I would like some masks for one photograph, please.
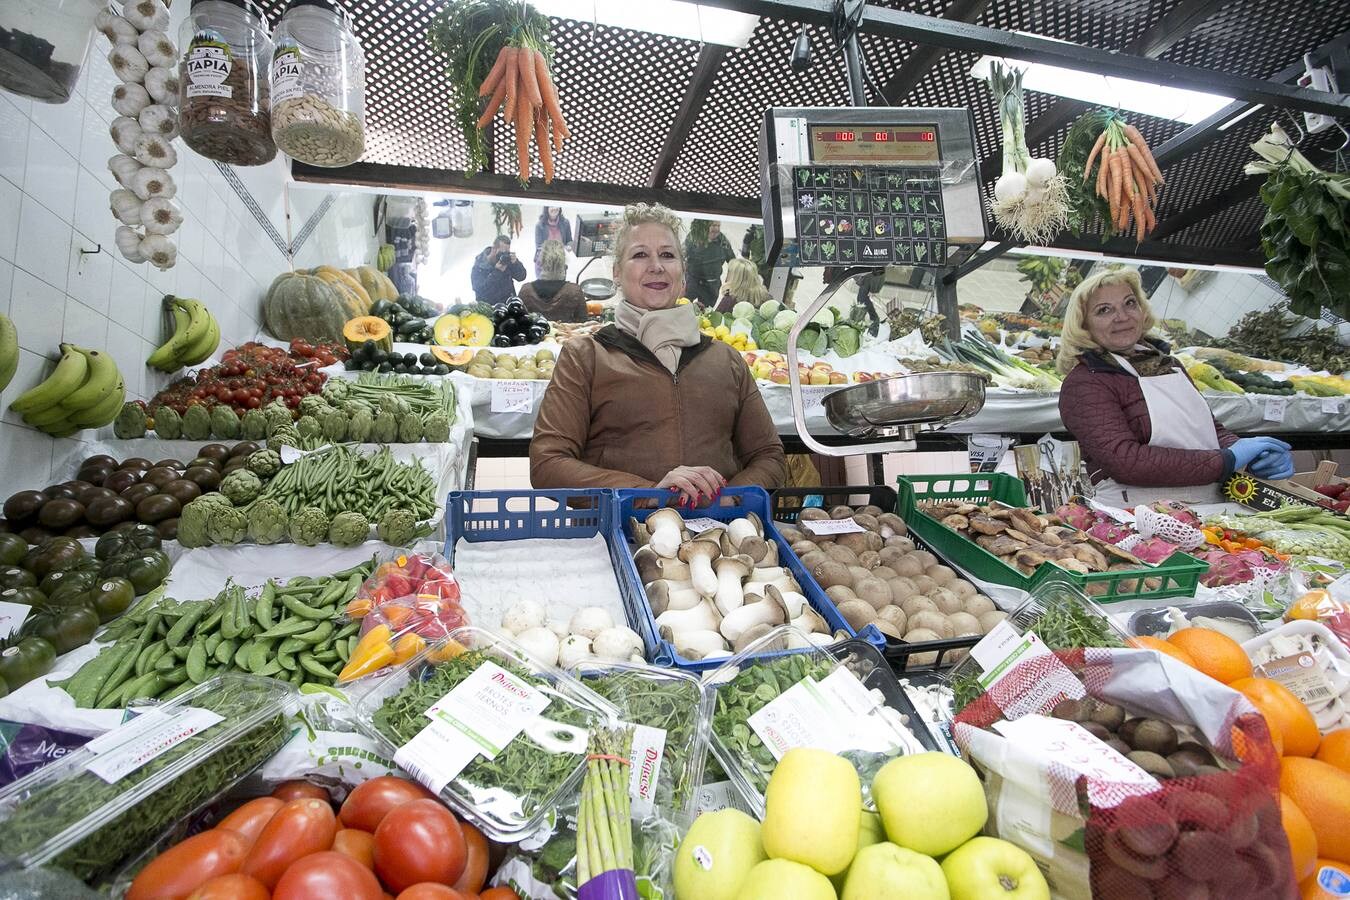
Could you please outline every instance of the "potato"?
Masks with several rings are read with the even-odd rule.
[[[907,597],[915,595],[920,593],[911,579],[902,576],[898,576],[889,580],[893,595],[897,603],[901,602]]]
[[[978,620],[983,633],[987,634],[1000,622],[1007,619],[1007,613],[1000,610],[990,610],[978,616]]]
[[[997,609],[994,603],[986,596],[980,594],[976,594],[964,599],[963,611],[972,615],[979,617],[986,613]]]
[[[964,600],[977,595],[978,591],[976,587],[969,582],[958,579],[945,587],[955,593]]]
[[[900,576],[913,578],[923,575],[924,568],[920,560],[915,559],[911,556],[907,554],[888,563]],[[885,560],[884,554],[882,559]]]
[[[908,623],[911,628],[925,628],[940,634],[946,638],[953,637],[953,632],[947,617],[935,610],[924,610],[908,617]]]
[[[876,611],[872,605],[863,600],[853,599],[838,605],[838,609],[841,615],[855,631],[860,630],[876,619]]]
[[[939,611],[947,615],[963,611],[964,603],[956,594],[943,588],[935,588],[926,595],[936,604]]]
[[[931,578],[939,585],[947,585],[957,580],[957,576],[953,569],[944,565],[933,565],[926,568],[924,574]]]
[[[983,634],[978,619],[974,616],[964,612],[954,612],[947,617],[947,622],[953,632],[954,637]]]
[[[929,629],[921,628],[915,628],[910,630],[904,635],[903,640],[907,643],[914,644],[942,640],[942,635]],[[925,653],[911,654],[908,658],[908,665],[913,666],[933,665],[937,659],[937,653]]]
[[[917,591],[923,594],[927,595],[930,591],[939,586],[932,578],[926,575],[921,574],[910,577],[914,583]]]
[[[889,585],[882,580],[868,577],[854,583],[854,589],[858,597],[868,602],[878,611],[892,604],[893,596]]]
[[[893,626],[902,636],[905,632],[907,623],[907,617],[904,611],[898,606],[891,605],[884,608],[879,611],[877,617],[878,622],[883,621],[887,622]]]
[[[908,617],[912,617],[921,612],[926,611],[938,612],[936,604],[928,597],[921,595],[914,595],[903,600],[900,605],[903,610]]]
[[[910,553],[910,557],[918,559],[921,563],[924,569],[939,564],[935,555],[925,550],[915,550]]]
[[[872,576],[888,581],[894,578],[898,577],[898,573],[888,566],[880,564],[872,568]]]

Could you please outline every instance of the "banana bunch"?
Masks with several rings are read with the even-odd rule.
[[[50,377],[13,400],[11,408],[22,415],[25,423],[56,437],[67,437],[84,428],[97,428],[111,423],[119,413],[125,400],[125,390],[123,380],[114,360],[106,353],[65,343],[59,345],[63,355]]]
[[[167,295],[163,301],[165,309],[171,312],[174,318],[174,328],[172,336],[151,354],[147,361],[148,365],[163,372],[172,372],[184,366],[199,364],[209,358],[219,345],[220,333],[217,321],[204,304],[199,301]]]
[[[1223,392],[1241,394],[1245,392],[1241,386],[1223,376],[1214,366],[1202,362],[1198,362],[1191,365],[1186,366],[1186,373],[1201,387]]]
[[[385,243],[387,244],[381,244],[378,250],[376,267],[382,272],[386,272],[390,270],[395,263],[396,259],[394,245]]]
[[[11,320],[6,316],[0,314],[0,391],[7,387],[16,372],[19,356],[19,349],[17,339],[17,332]]]
[[[1335,376],[1310,375],[1312,376],[1291,376],[1288,380],[1300,392],[1316,397],[1338,397],[1350,394],[1350,380]]]

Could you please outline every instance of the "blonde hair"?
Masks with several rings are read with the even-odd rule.
[[[566,276],[567,262],[565,250],[561,242],[554,240],[547,240],[541,245],[540,256],[540,276],[545,280],[564,280]]]
[[[685,261],[681,235],[682,223],[672,210],[660,204],[637,203],[626,206],[623,213],[622,222],[615,239],[614,256],[614,265],[616,274],[632,240],[632,233],[637,227],[648,224],[655,224],[664,226],[670,230],[674,239],[675,252],[683,270]]]
[[[1096,292],[1103,287],[1125,284],[1131,288],[1144,316],[1143,333],[1147,334],[1156,325],[1157,320],[1144,293],[1139,273],[1136,269],[1123,268],[1100,272],[1082,281],[1069,298],[1061,330],[1061,342],[1056,361],[1057,368],[1063,374],[1067,374],[1081,362],[1081,355],[1088,350],[1105,351],[1092,337],[1086,323],[1089,316],[1088,308]]]
[[[748,302],[757,308],[771,297],[754,263],[750,260],[743,257],[737,257],[727,264],[725,277],[721,287],[721,294],[730,294],[738,301]]]

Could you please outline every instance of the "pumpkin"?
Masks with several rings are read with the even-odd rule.
[[[388,277],[372,266],[359,266],[345,270],[347,274],[359,282],[373,302],[377,302],[381,300],[392,301],[397,300],[398,294],[396,289]]]
[[[342,340],[342,328],[347,318],[341,297],[333,287],[319,277],[296,271],[279,274],[269,288],[263,302],[263,318],[266,329],[276,338],[287,341],[300,338],[313,342]]]
[[[387,352],[392,349],[392,330],[387,322],[375,316],[363,316],[348,320],[344,326],[343,333],[348,349],[354,351],[361,345],[372,341],[376,347]]]
[[[369,314],[372,301],[370,297],[358,281],[345,272],[330,266],[320,266],[307,272],[321,279],[336,290],[342,303],[347,319]]]

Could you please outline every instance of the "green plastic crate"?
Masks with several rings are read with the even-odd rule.
[[[1027,506],[1024,488],[1018,479],[1002,473],[984,474],[957,473],[898,477],[897,482],[897,512],[922,540],[946,558],[984,581],[1015,587],[1028,592],[1051,577],[1066,579],[1097,601],[1107,603],[1129,600],[1153,600],[1194,596],[1199,579],[1208,570],[1208,564],[1185,553],[1176,552],[1161,565],[1140,570],[1081,574],[1069,572],[1050,563],[1044,563],[1030,576],[1024,575],[969,539],[944,526],[916,508],[921,502],[957,499],[979,504],[998,502],[1020,507]]]

